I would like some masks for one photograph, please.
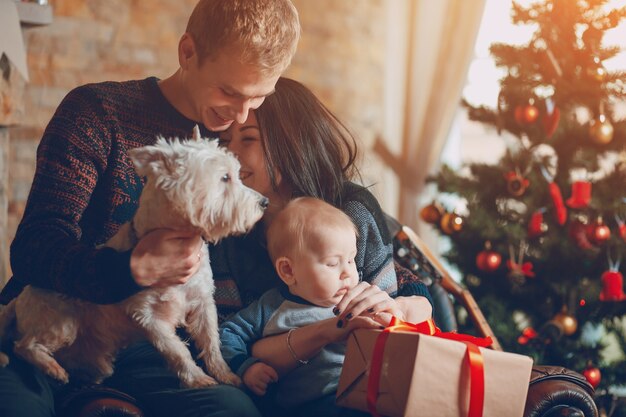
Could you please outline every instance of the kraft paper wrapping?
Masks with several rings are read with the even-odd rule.
[[[377,406],[378,412],[382,415],[394,417],[406,417],[435,415],[439,417],[462,417],[467,415],[469,400],[468,368],[465,359],[466,346],[462,343],[416,333],[394,332],[389,335],[385,348]],[[484,358],[485,382],[485,396],[483,417],[522,417],[532,368],[532,358],[520,355],[480,348]],[[368,372],[374,344],[381,331],[369,330],[357,330],[349,336],[346,355],[337,393],[337,403],[342,406],[368,411],[366,401]]]

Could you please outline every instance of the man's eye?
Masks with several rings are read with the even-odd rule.
[[[227,182],[231,181],[231,177],[230,174],[225,174],[221,179],[222,181],[227,183]]]
[[[327,263],[327,266],[330,267],[335,267],[339,264],[337,263]]]

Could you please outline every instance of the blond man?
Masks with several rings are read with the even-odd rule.
[[[198,269],[200,248],[203,243],[196,232],[183,230],[157,230],[144,237],[128,253],[100,248],[135,212],[143,180],[136,175],[127,155],[129,149],[154,143],[158,135],[169,137],[190,137],[194,125],[199,123],[202,136],[207,137],[227,128],[235,121],[245,121],[250,110],[260,106],[290,62],[297,45],[300,29],[297,13],[290,0],[199,0],[178,45],[178,71],[164,79],[151,78],[121,82],[105,82],[77,87],[66,96],[44,132],[38,151],[37,167],[27,206],[11,248],[11,265],[14,275],[0,295],[0,303],[7,303],[29,284],[98,303],[117,302],[146,287],[173,285],[186,282]],[[133,346],[117,360],[116,374],[105,383],[134,395],[152,416],[257,416],[258,412],[247,397],[235,388],[221,386],[200,391],[178,389],[178,378],[166,370],[157,354],[150,346]],[[48,417],[54,415],[54,397],[57,389],[48,379],[15,357],[9,366],[0,370],[0,416]]]

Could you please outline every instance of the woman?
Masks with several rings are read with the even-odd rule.
[[[432,310],[426,287],[414,277],[407,279],[405,274],[400,287],[394,268],[392,244],[380,206],[368,190],[351,182],[359,174],[356,167],[357,151],[356,142],[345,127],[305,86],[293,80],[281,77],[276,85],[274,94],[268,96],[262,106],[251,112],[243,124],[235,123],[220,136],[221,143],[238,156],[241,163],[241,178],[244,184],[267,196],[270,204],[262,220],[249,235],[226,239],[211,250],[211,258],[216,284],[216,301],[222,318],[255,300],[265,291],[280,284],[266,250],[264,232],[276,213],[291,199],[302,196],[310,196],[320,198],[341,209],[351,217],[359,232],[356,262],[363,281],[346,294],[334,309],[339,319],[333,319],[336,326],[371,327],[387,323],[391,314],[411,322],[422,321],[431,316]],[[318,353],[327,344],[340,340],[344,333],[333,331],[325,321],[292,331],[288,347],[286,334],[264,339],[254,344],[253,355],[277,370],[279,375],[287,373]],[[325,406],[333,403],[334,398],[329,398]]]

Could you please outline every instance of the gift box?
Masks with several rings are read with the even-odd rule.
[[[467,357],[468,346],[463,342],[411,332],[399,331],[388,332],[384,345],[384,350],[379,362],[373,366],[372,359],[377,339],[383,331],[362,329],[351,333],[347,342],[346,355],[337,392],[337,402],[340,406],[369,411],[367,401],[370,371],[379,373],[376,392],[370,398],[371,406],[374,402],[378,414],[391,417],[408,416],[466,417],[470,409],[470,396],[474,400],[473,414],[485,417],[514,417],[523,415],[533,361],[530,357],[473,346],[479,357],[483,380],[471,390],[470,383],[476,379],[475,368],[470,368]],[[480,408],[477,414],[475,408],[477,401]]]

